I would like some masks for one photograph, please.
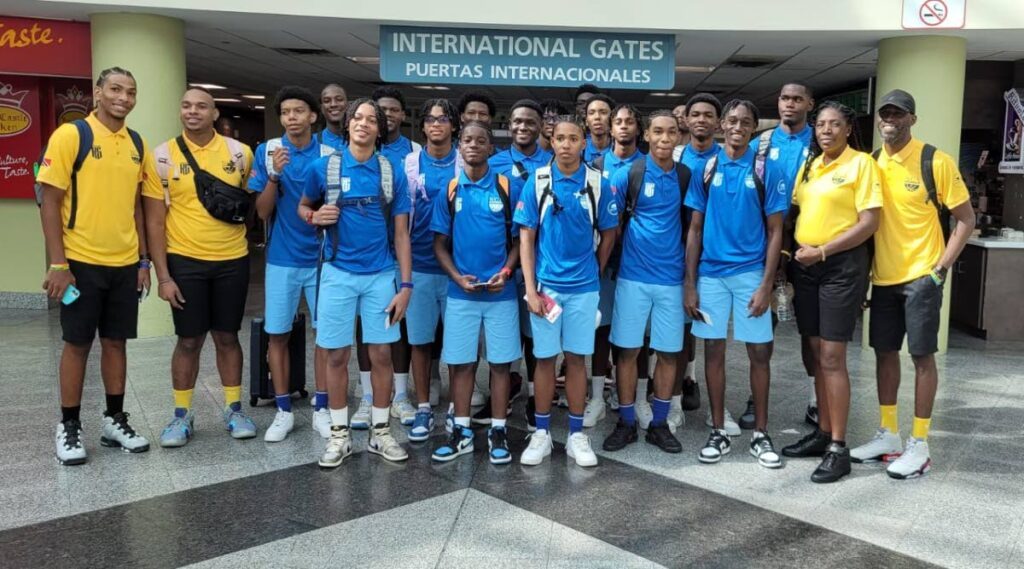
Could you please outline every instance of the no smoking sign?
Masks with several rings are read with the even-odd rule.
[[[902,23],[902,28],[915,30],[928,29],[956,29],[963,28],[965,24],[966,8],[966,0],[904,0],[903,4]]]

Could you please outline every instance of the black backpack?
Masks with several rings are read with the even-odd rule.
[[[73,163],[70,177],[71,183],[71,198],[70,213],[67,228],[74,229],[76,223],[78,200],[77,174],[84,162],[91,152],[94,140],[92,129],[85,119],[79,119],[72,122],[78,133],[79,145],[75,159]],[[135,131],[129,128],[128,133],[140,157],[144,164],[144,146],[141,136]],[[43,199],[43,184],[36,182],[34,186],[35,197],[37,206],[41,207]],[[48,143],[41,150],[38,161],[34,166],[34,172],[37,177],[48,148]]]
[[[949,221],[950,213],[948,208],[939,201],[934,173],[934,158],[936,151],[935,147],[927,143],[923,145],[921,160],[921,176],[927,192],[927,200],[933,204],[936,209],[941,228],[944,236],[944,241],[948,241],[950,232]],[[871,156],[877,162],[881,155],[883,149],[879,148],[872,152]]]

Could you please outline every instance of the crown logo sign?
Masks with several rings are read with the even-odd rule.
[[[18,108],[20,108],[23,101],[29,93],[29,90],[24,90],[19,92],[15,92],[12,85],[0,83],[0,106],[8,106]]]
[[[87,116],[92,102],[92,97],[84,92],[76,86],[72,86],[64,93],[58,93],[56,96],[59,105],[63,112],[79,112]]]

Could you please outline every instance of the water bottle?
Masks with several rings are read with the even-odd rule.
[[[792,285],[788,284],[784,279],[776,279],[775,286],[772,295],[772,305],[779,321],[782,322],[791,321],[794,317],[792,305],[793,292]]]

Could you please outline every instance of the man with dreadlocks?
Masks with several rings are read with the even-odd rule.
[[[609,96],[602,94],[596,94],[588,99],[584,106],[585,123],[587,133],[586,144],[582,154],[584,163],[591,166],[597,158],[611,150],[612,142],[610,126],[611,109],[617,105]]]
[[[462,161],[453,142],[460,128],[460,119],[455,107],[447,98],[428,99],[421,108],[421,129],[426,139],[426,148],[409,153],[404,160],[404,170],[409,186],[412,211],[410,235],[412,246],[412,281],[414,285],[406,324],[418,407],[412,407],[406,394],[405,381],[396,382],[392,416],[400,418],[403,425],[411,425],[409,440],[422,441],[428,438],[433,427],[433,421],[429,393],[432,351],[438,324],[444,312],[448,286],[448,278],[434,253],[431,221],[436,200],[443,200],[450,180],[462,171]]]
[[[307,168],[305,191],[297,209],[299,218],[311,226],[325,229],[322,266],[319,285],[319,327],[316,340],[317,346],[327,350],[327,386],[332,427],[329,440],[319,462],[322,467],[337,467],[351,452],[347,402],[349,358],[357,311],[360,317],[363,339],[367,345],[371,362],[373,389],[370,437],[367,450],[393,462],[407,460],[408,454],[392,437],[388,423],[392,379],[391,344],[399,339],[399,322],[404,318],[412,290],[408,185],[399,163],[388,159],[378,152],[386,137],[386,117],[382,108],[369,99],[358,99],[346,112],[349,147],[316,161]],[[395,270],[396,256],[401,280],[396,291]]]

